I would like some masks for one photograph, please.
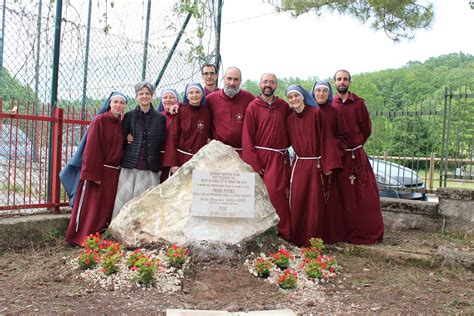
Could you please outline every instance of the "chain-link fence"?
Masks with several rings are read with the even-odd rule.
[[[143,79],[155,82],[164,66],[169,53],[187,15],[174,13],[175,1],[154,1],[148,0],[134,1],[64,0],[62,13],[58,91],[58,107],[67,104],[88,107],[109,94],[111,90],[120,90],[129,95],[134,96],[133,85]],[[0,58],[2,62],[0,92],[4,100],[15,99],[28,99],[46,103],[50,101],[55,23],[55,1],[5,0],[1,11],[3,16]],[[213,1],[210,1],[199,23],[192,17],[162,77],[157,89],[172,86],[182,91],[187,82],[199,79],[200,63],[207,57],[212,58],[214,49],[215,11]],[[198,29],[204,33],[203,37],[197,36]],[[146,18],[149,4],[149,19]],[[145,36],[148,28],[147,42]]]
[[[200,64],[215,61],[215,33],[217,14],[217,0],[207,1],[200,11],[192,15],[175,7],[186,5],[186,1],[159,1],[143,0],[131,1],[97,0],[63,0],[62,11],[57,92],[57,106],[65,110],[62,131],[62,166],[69,160],[83,134],[86,125],[105,98],[114,90],[119,90],[130,96],[129,109],[135,106],[133,88],[136,82],[146,80],[156,83],[158,91],[166,87],[173,87],[182,92],[189,81],[200,81]],[[1,0],[0,68],[0,210],[30,207],[40,207],[50,203],[47,197],[48,184],[51,179],[49,161],[51,155],[51,130],[53,122],[51,105],[54,45],[57,1],[37,0]],[[61,204],[67,202],[67,196],[62,193]]]

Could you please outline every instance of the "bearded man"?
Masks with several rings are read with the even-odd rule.
[[[334,76],[334,83],[338,92],[331,105],[338,109],[348,129],[348,133],[343,142],[348,146],[342,159],[343,171],[338,174],[336,179],[343,205],[345,240],[355,244],[370,244],[383,241],[384,227],[381,211],[378,186],[371,166],[363,147],[371,133],[371,121],[364,100],[349,90],[351,82],[351,76],[347,70],[338,70]]]
[[[242,136],[242,159],[247,163],[251,165],[255,172],[259,173],[263,180],[267,188],[270,199],[280,219],[278,226],[278,230],[281,237],[288,240],[290,237],[290,226],[289,191],[290,170],[288,148],[290,146],[288,133],[287,132],[286,121],[291,112],[288,104],[283,100],[274,95],[275,91],[278,87],[276,75],[269,73],[261,75],[259,86],[261,90],[260,95],[251,102],[246,110]]]
[[[239,68],[235,67],[230,67],[225,71],[223,80],[224,82],[224,88],[206,96],[206,106],[208,106],[211,112],[211,137],[216,140],[220,141],[234,148],[241,156],[242,146],[242,130],[245,113],[250,102],[256,98],[251,92],[240,89],[241,79],[241,72]]]

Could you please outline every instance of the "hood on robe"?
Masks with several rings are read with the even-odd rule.
[[[71,159],[60,172],[60,179],[62,183],[65,190],[69,197],[69,201],[71,208],[74,204],[74,200],[77,187],[79,183],[81,170],[82,166],[83,154],[85,147],[87,139],[88,130],[86,130],[76,150]],[[121,92],[112,92],[106,100],[101,108],[96,114],[96,116],[104,113],[110,110],[110,100],[114,97],[119,97],[123,98],[126,102],[128,101],[127,97]],[[93,120],[96,118],[94,116]]]

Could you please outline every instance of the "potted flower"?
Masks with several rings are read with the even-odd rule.
[[[172,266],[176,266],[179,267],[183,264],[185,263],[188,253],[188,249],[181,246],[177,246],[176,244],[173,244],[167,249],[166,254],[167,259]]]
[[[326,264],[317,259],[306,259],[305,273],[306,273],[308,277],[313,278],[321,278],[323,274],[323,270],[326,268]]]
[[[273,266],[273,265],[270,259],[266,259],[261,257],[258,257],[255,261],[255,265],[254,265],[257,272],[258,277],[265,278],[267,278],[270,274],[270,270]]]
[[[305,271],[308,277],[321,279],[327,280],[336,276],[336,273],[339,268],[337,262],[334,257],[322,255],[315,259],[306,259]]]
[[[287,269],[282,273],[284,274],[279,274],[278,277],[277,284],[283,289],[292,289],[296,287],[298,279],[298,274],[296,271],[292,272],[291,270]]]
[[[134,266],[137,261],[143,257],[145,257],[145,255],[142,251],[142,250],[138,248],[139,249],[135,249],[129,256],[126,261],[126,263],[129,269],[130,269]]]
[[[321,253],[324,249],[325,248],[323,240],[320,238],[311,238],[310,240],[309,238],[310,247],[306,247],[301,249],[301,252],[304,257],[308,259],[316,259]]]
[[[331,273],[335,273],[339,271],[339,266],[335,258],[331,256],[322,255],[320,260],[326,264],[326,270],[327,270]]]
[[[99,245],[102,255],[102,267],[101,271],[107,275],[110,275],[114,273],[119,269],[118,264],[122,256],[122,251],[123,247],[121,243],[117,243],[109,240],[102,240]]]
[[[129,269],[137,272],[135,278],[138,282],[146,285],[151,284],[155,282],[155,272],[159,269],[160,265],[159,263],[159,259],[154,259],[149,256],[143,255],[138,258]]]
[[[92,269],[100,262],[101,258],[101,257],[100,253],[94,250],[89,249],[85,249],[83,253],[78,257],[79,262],[79,266],[83,269]]]
[[[96,232],[96,234],[91,234],[85,237],[83,242],[82,245],[86,250],[92,250],[99,251],[100,247],[101,236],[99,232]]]
[[[274,253],[271,255],[274,262],[281,270],[287,269],[291,260],[295,259],[294,258],[289,251],[283,248],[280,248],[278,252]]]
[[[108,253],[103,257],[102,261],[102,265],[101,272],[108,276],[118,271],[119,267],[118,264],[120,261],[122,254],[120,253]]]

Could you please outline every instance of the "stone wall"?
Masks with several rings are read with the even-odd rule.
[[[398,231],[403,230],[420,230],[432,232],[441,230],[443,220],[438,211],[438,203],[412,200],[389,198],[381,198],[381,203],[382,213],[384,221],[385,229]]]
[[[382,213],[386,230],[396,231],[411,230],[419,230],[431,232],[437,232],[444,231],[455,234],[474,234],[474,190],[446,189],[438,189],[439,203],[386,198],[381,198]],[[0,249],[25,246],[38,241],[51,239],[55,237],[63,238],[69,219],[70,214],[60,215],[36,215],[17,218],[0,218]]]
[[[381,206],[386,229],[391,230],[406,230],[415,229],[432,232],[441,231],[456,234],[469,234],[474,233],[474,190],[462,189],[440,188],[437,192],[439,203],[420,201],[385,198],[381,198]]]
[[[69,222],[70,214],[49,214],[47,215],[37,215],[17,217],[7,218],[0,218],[0,251],[7,249],[12,249],[25,247],[43,242],[58,240],[62,240],[63,238]]]
[[[444,219],[444,230],[453,233],[474,233],[474,190],[470,189],[439,188],[437,191],[437,195],[439,199],[439,213]]]

